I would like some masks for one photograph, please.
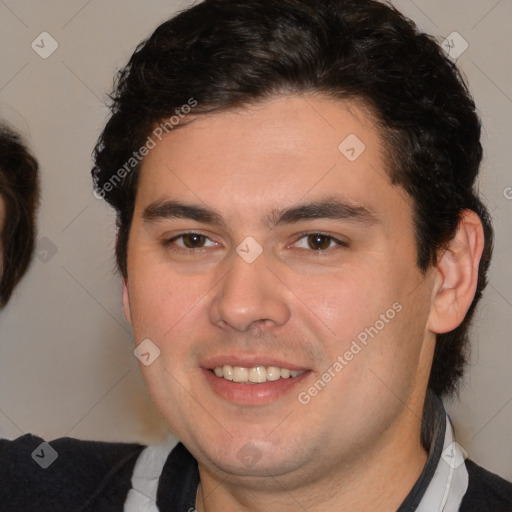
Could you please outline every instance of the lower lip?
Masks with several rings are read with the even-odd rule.
[[[304,379],[312,372],[306,371],[297,377],[285,379],[281,378],[277,380],[258,384],[246,384],[236,383],[217,376],[210,370],[202,369],[202,372],[210,386],[216,394],[233,403],[241,405],[263,405],[274,401],[290,393],[305,380]]]

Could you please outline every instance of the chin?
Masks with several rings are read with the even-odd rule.
[[[219,472],[226,476],[238,479],[248,478],[254,488],[258,487],[258,477],[264,477],[260,484],[268,488],[268,477],[277,477],[296,472],[305,465],[303,448],[300,449],[296,446],[275,444],[267,441],[235,440],[231,439],[224,444],[209,442],[202,446],[198,443],[190,450],[199,462],[215,472]],[[252,482],[253,478],[257,479]]]

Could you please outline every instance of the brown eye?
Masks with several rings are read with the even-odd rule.
[[[308,245],[311,249],[316,250],[324,250],[328,249],[330,245],[333,240],[330,236],[316,233],[318,234],[314,234],[308,235],[307,240]]]
[[[215,242],[207,236],[197,232],[186,232],[169,239],[161,241],[163,246],[166,250],[183,254],[185,253],[191,255],[191,254],[202,253],[206,250],[209,249],[209,250],[219,248],[219,244]]]
[[[195,233],[189,233],[181,236],[183,241],[183,245],[187,248],[191,249],[204,247],[207,238],[203,235]]]
[[[303,249],[318,254],[322,252],[328,254],[333,250],[339,248],[348,248],[349,244],[334,237],[334,236],[318,232],[312,232],[304,234],[293,244],[295,248]]]

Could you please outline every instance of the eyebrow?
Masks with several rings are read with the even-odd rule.
[[[303,221],[319,219],[345,220],[362,224],[371,225],[377,223],[378,219],[374,212],[365,206],[349,202],[343,202],[337,199],[329,198],[323,200],[301,204],[289,208],[278,210],[274,210],[263,219],[265,223],[270,229],[281,225],[297,223]],[[150,204],[144,209],[143,220],[148,223],[173,218],[188,219],[203,223],[225,227],[226,223],[222,216],[214,210],[206,206],[189,204],[174,200],[166,200]]]
[[[200,222],[215,225],[225,226],[225,223],[221,215],[217,213],[213,210],[205,206],[193,205],[171,200],[164,201],[153,203],[145,208],[143,214],[143,220],[146,222],[153,222],[166,219],[178,218],[194,220]]]
[[[283,210],[275,210],[267,218],[269,226],[276,227],[280,225],[297,223],[305,220],[320,219],[345,220],[352,221],[363,224],[372,225],[378,222],[378,218],[374,212],[365,206],[349,202],[343,202],[337,199],[333,198],[299,205]]]

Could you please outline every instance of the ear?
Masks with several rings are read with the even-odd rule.
[[[123,305],[124,313],[125,317],[130,324],[131,326],[131,316],[130,303],[129,296],[127,279],[123,278]]]
[[[484,234],[482,224],[477,214],[471,210],[463,210],[455,237],[449,244],[445,251],[439,256],[435,270],[436,276],[431,298],[431,307],[427,326],[432,332],[440,334],[453,330],[462,322],[472,302],[477,286],[479,265],[484,246]]]

